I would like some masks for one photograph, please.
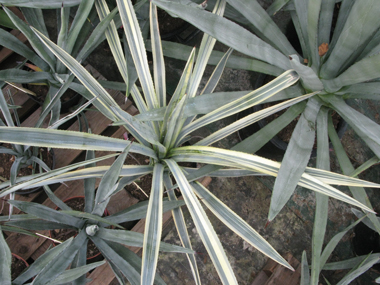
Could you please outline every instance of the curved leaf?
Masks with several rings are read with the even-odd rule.
[[[176,161],[185,162],[194,162],[220,165],[253,170],[276,177],[281,164],[277,162],[257,156],[231,150],[227,150],[204,146],[189,146],[185,147],[182,147],[171,150],[169,157]],[[303,187],[319,192],[350,204],[360,207],[366,211],[373,212],[373,210],[338,190],[324,183],[311,175],[303,173],[298,184]]]

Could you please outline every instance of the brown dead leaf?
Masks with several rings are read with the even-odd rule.
[[[328,43],[322,43],[318,48],[319,57],[320,56],[324,56],[327,52],[329,48]]]
[[[305,58],[304,61],[305,64],[308,64],[308,59]]]

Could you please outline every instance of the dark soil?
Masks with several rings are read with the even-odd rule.
[[[23,260],[19,259],[13,255],[12,256],[11,273],[11,279],[13,280],[17,278],[27,267],[27,266]]]
[[[183,29],[187,27],[187,22],[186,22],[180,18],[175,18],[171,16],[165,11],[161,9],[157,10],[158,17],[160,36],[161,34],[162,39],[167,39],[173,36],[175,36],[174,34],[180,33]]]
[[[14,161],[15,157],[13,155],[0,153],[0,177],[5,181],[10,179],[10,170]],[[40,151],[40,155],[42,155],[42,159],[51,169],[53,166],[53,157],[52,153],[47,150],[46,148],[40,148],[39,151]],[[31,165],[24,167],[19,170],[18,175],[20,177],[29,175],[33,174],[33,170],[32,165]],[[2,146],[9,148],[11,148],[11,144],[2,144]],[[39,173],[39,168],[38,170],[34,170],[34,173]],[[26,190],[27,191],[31,189]]]
[[[68,239],[77,235],[77,230],[71,229],[58,229],[50,231],[51,237],[60,241],[64,241]],[[71,199],[65,202],[65,204],[69,206],[72,210],[79,211],[83,211],[84,209],[84,198],[79,197],[77,198]],[[95,245],[91,240],[89,240],[87,246],[87,259],[92,258],[100,254],[100,252]]]

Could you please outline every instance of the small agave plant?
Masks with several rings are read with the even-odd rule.
[[[11,144],[10,147],[0,146],[0,153],[12,155],[14,159],[9,175],[10,175],[10,183],[15,185],[18,174],[21,168],[32,167],[33,171],[38,173],[43,170],[47,171],[51,170],[47,164],[43,161],[38,147],[30,147],[27,145],[23,145]],[[1,89],[5,85],[4,83],[0,85],[0,108],[2,112],[5,122],[0,119],[0,126],[6,126],[15,127],[15,124],[13,120],[11,110],[15,110],[19,106],[15,106],[12,97],[9,92],[9,100],[8,103]],[[18,127],[20,122],[17,111],[13,112],[15,122]]]
[[[77,284],[86,284],[86,278],[84,274],[105,262],[99,262],[86,265],[87,244],[90,239],[109,262],[117,277],[122,281],[124,276],[134,284],[138,284],[140,280],[141,258],[125,246],[141,247],[143,245],[144,235],[139,233],[125,230],[118,224],[141,219],[147,216],[148,203],[142,202],[116,214],[102,218],[102,215],[109,200],[109,192],[111,188],[116,192],[120,190],[120,185],[125,185],[118,179],[128,167],[124,167],[123,163],[128,153],[129,146],[106,171],[101,168],[93,167],[90,171],[95,171],[91,178],[85,179],[85,201],[84,212],[74,211],[51,192],[48,193],[50,198],[62,211],[55,210],[40,204],[13,200],[7,202],[27,214],[12,215],[8,220],[4,229],[24,233],[20,228],[33,231],[42,230],[71,229],[79,233],[74,237],[49,250],[32,264],[28,269],[14,280],[11,284],[23,284],[28,280],[34,277],[33,284],[59,284],[76,280]],[[194,254],[191,249],[160,242],[159,246],[162,251]],[[162,204],[164,212],[183,205],[184,201],[169,201],[165,199]],[[94,158],[94,151],[89,151],[87,156],[86,165],[92,164],[100,160]],[[96,177],[103,177],[97,189],[94,189]],[[165,284],[160,277],[156,275],[155,280],[156,284]],[[2,266],[9,268],[7,263],[3,261]],[[151,166],[143,166],[141,170],[145,168],[151,169]],[[115,156],[110,155],[99,159],[103,159]],[[65,270],[70,264],[70,270]],[[3,240],[3,247],[7,246]],[[81,179],[77,175],[76,179]]]
[[[0,80],[8,83],[28,94],[36,97],[35,93],[14,83],[26,84],[45,85],[49,88],[43,107],[43,112],[35,127],[40,127],[48,114],[51,114],[51,125],[59,120],[61,105],[60,97],[69,89],[81,94],[82,90],[74,81],[74,76],[68,70],[40,40],[31,30],[31,26],[36,28],[47,37],[49,36],[45,22],[43,13],[41,8],[47,9],[60,8],[61,12],[58,16],[57,22],[58,28],[57,45],[69,53],[79,61],[84,61],[87,57],[105,38],[104,32],[118,11],[115,9],[93,29],[93,22],[97,15],[96,9],[94,7],[94,0],[88,1],[32,1],[25,3],[25,1],[0,1],[3,6],[3,10],[12,22],[26,37],[32,48],[30,48],[4,29],[0,29],[0,45],[4,47],[8,48],[22,56],[30,63],[24,63],[31,71],[24,70],[20,68],[11,68],[0,71]],[[6,6],[19,6],[25,18],[26,23],[19,18]],[[78,6],[75,16],[70,26],[70,7],[74,5]],[[120,22],[120,18],[115,20]]]
[[[81,216],[73,211],[58,213],[62,217],[75,216],[76,225],[70,225],[82,229],[78,243],[83,244],[88,237],[102,247],[104,255],[113,268],[121,285],[124,276],[133,284],[154,284],[162,229],[162,216],[166,202],[163,197],[165,191],[170,202],[178,201],[173,189],[179,188],[181,195],[223,284],[237,284],[236,278],[221,243],[206,214],[203,205],[238,235],[268,257],[291,269],[290,265],[248,224],[196,180],[208,174],[222,176],[268,175],[277,176],[281,167],[280,163],[244,152],[244,145],[238,145],[232,150],[209,146],[237,130],[273,113],[314,96],[314,92],[286,101],[237,121],[213,133],[191,146],[183,146],[194,131],[258,104],[297,82],[299,75],[293,70],[286,71],[271,82],[259,89],[243,93],[213,93],[232,49],[228,51],[221,59],[203,90],[197,94],[201,79],[216,40],[208,34],[204,34],[198,53],[194,49],[191,53],[177,87],[171,99],[166,99],[165,67],[158,27],[156,6],[150,1],[150,27],[153,56],[153,80],[150,72],[143,39],[131,0],[116,0],[125,33],[125,42],[129,50],[142,88],[137,87],[129,77],[128,68],[132,63],[127,63],[120,46],[115,44],[111,35],[117,32],[112,24],[106,32],[108,41],[114,53],[114,58],[135,103],[140,112],[139,117],[133,117],[122,109],[105,90],[85,69],[80,63],[36,29],[32,29],[49,49],[76,77],[87,88],[87,97],[93,99],[93,105],[116,125],[123,126],[138,142],[134,142],[87,133],[49,129],[0,127],[0,141],[21,144],[72,149],[113,151],[122,153],[109,170],[93,167],[71,171],[77,166],[69,166],[39,175],[12,185],[5,183],[1,184],[0,198],[19,189],[76,179],[104,176],[102,181],[107,182],[109,174],[114,182],[98,189],[91,214]],[[150,198],[147,203],[142,258],[136,265],[136,259],[114,250],[108,241],[100,242],[100,235],[109,231],[100,226],[123,221],[128,214],[120,213],[120,220],[110,217],[100,218],[110,197],[126,185],[149,173],[153,174]],[[380,187],[376,184],[314,168],[306,167],[297,182],[300,186],[333,197],[369,212],[373,210],[331,186],[331,184],[354,186]],[[183,247],[191,251],[191,245],[181,208],[173,208],[172,213]],[[150,166],[121,166],[128,152],[142,154],[150,158]],[[194,254],[186,253],[196,285],[201,283]],[[181,162],[205,163],[212,171],[184,168],[180,166]],[[109,10],[104,0],[97,0],[100,18],[107,17]],[[227,1],[221,0],[216,3],[212,14],[222,16]],[[133,276],[121,268],[126,264],[134,264],[142,270],[135,270]],[[94,220],[101,224],[89,223],[90,227],[83,231],[82,222]],[[8,201],[13,205],[22,207],[24,202]],[[29,207],[26,202],[24,209],[32,209],[35,205]],[[115,253],[112,259],[109,252]]]

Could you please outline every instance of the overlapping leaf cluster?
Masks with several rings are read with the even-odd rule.
[[[17,226],[29,229],[45,229],[67,227],[76,228],[79,233],[76,237],[50,250],[22,275],[19,284],[34,276],[41,284],[64,279],[68,273],[76,284],[84,284],[86,280],[83,272],[90,269],[86,264],[84,246],[90,238],[104,255],[120,283],[124,285],[124,277],[132,284],[143,284],[164,283],[156,274],[159,249],[186,252],[196,285],[201,283],[194,255],[180,206],[185,204],[223,284],[237,284],[236,278],[218,237],[211,224],[201,203],[209,209],[234,232],[267,256],[287,267],[292,268],[256,231],[196,180],[206,175],[225,176],[263,175],[282,176],[284,165],[249,153],[246,149],[246,143],[252,143],[252,138],[228,150],[209,146],[239,129],[287,107],[294,111],[305,107],[305,118],[316,118],[321,105],[320,100],[314,96],[322,91],[311,88],[310,93],[290,99],[235,122],[209,135],[191,146],[182,145],[191,138],[193,132],[207,125],[242,111],[280,94],[303,77],[302,69],[296,64],[290,69],[293,61],[283,56],[272,60],[272,64],[283,70],[276,79],[259,89],[252,91],[233,93],[213,93],[233,49],[221,56],[214,71],[203,90],[198,90],[217,37],[212,31],[227,20],[222,18],[226,5],[226,0],[217,0],[212,13],[203,11],[198,7],[184,10],[188,15],[187,20],[199,13],[203,27],[208,27],[198,50],[192,49],[174,95],[168,100],[166,94],[165,66],[157,19],[157,9],[154,3],[181,15],[168,1],[140,1],[135,5],[149,5],[150,36],[153,59],[153,78],[150,72],[144,41],[134,8],[130,0],[117,0],[117,7],[125,34],[123,51],[116,29],[117,25],[112,21],[104,31],[128,94],[132,97],[141,115],[133,117],[120,107],[108,93],[68,51],[50,41],[38,27],[30,27],[31,31],[39,38],[41,46],[59,60],[80,83],[76,85],[98,110],[117,125],[124,127],[138,142],[134,142],[88,133],[37,128],[0,127],[0,141],[17,145],[22,144],[47,147],[86,150],[88,155],[86,161],[62,168],[0,184],[0,198],[19,190],[41,185],[46,186],[52,183],[80,179],[87,181],[85,214],[71,211],[51,192],[47,191],[53,202],[64,210],[59,212],[40,205],[12,200],[8,202],[28,214],[22,215],[11,215],[9,226]],[[291,181],[293,188],[298,185],[351,204],[369,212],[373,212],[371,208],[334,188],[333,184],[357,187],[380,187],[376,184],[314,168],[303,167],[298,178]],[[126,185],[147,174],[153,174],[149,201],[105,218],[101,216],[111,196],[121,190]],[[171,209],[183,248],[161,244],[162,213]],[[106,227],[141,217],[147,218],[143,238],[130,232]],[[95,167],[93,163],[106,157],[94,158],[94,150],[121,152],[111,167]],[[150,158],[150,166],[123,165],[128,152],[142,154]],[[281,53],[263,44],[256,46],[239,44],[262,55],[261,60],[275,58],[273,54],[269,56],[268,52]],[[112,17],[105,0],[95,0],[96,10],[102,22]],[[180,167],[179,162],[200,162],[208,165],[200,169],[191,169]],[[143,247],[142,259],[138,257],[119,244]],[[279,211],[288,199],[276,196],[277,201],[272,202],[270,211]],[[95,194],[93,180],[99,177],[103,177]],[[252,39],[251,33],[241,34],[239,29],[234,36]],[[174,191],[178,187],[185,202],[178,201]],[[42,7],[41,1],[28,1],[34,7]],[[8,258],[0,267],[3,271],[8,265]],[[5,242],[1,240],[1,249],[7,252]],[[134,74],[137,74],[140,86],[136,86]],[[74,170],[81,166],[86,166],[83,170]],[[70,263],[72,269],[64,271]],[[55,1],[45,1],[54,6]],[[69,1],[73,6],[79,1]],[[133,61],[126,61],[130,55]],[[24,1],[16,1],[21,6]],[[162,197],[167,193],[168,200]]]

